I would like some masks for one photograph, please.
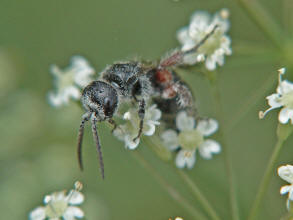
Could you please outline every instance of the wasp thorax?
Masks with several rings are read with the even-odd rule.
[[[97,116],[100,120],[104,120],[108,118],[112,118],[117,108],[118,104],[118,95],[114,87],[109,84],[102,81],[94,81],[88,85],[84,90],[82,96],[82,103],[85,109],[90,112],[95,112]]]
[[[125,63],[117,63],[110,66],[103,72],[103,74],[102,78],[110,84],[119,91],[120,94],[124,96],[130,96],[139,79],[139,74],[143,71],[141,66],[139,63],[135,62],[127,62]]]

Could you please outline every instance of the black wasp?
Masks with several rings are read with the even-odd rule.
[[[194,100],[190,89],[179,78],[174,71],[174,67],[182,65],[184,56],[196,52],[201,45],[216,31],[217,27],[215,26],[212,31],[207,34],[198,44],[191,49],[187,51],[176,50],[155,64],[150,65],[145,63],[132,61],[115,63],[104,70],[98,80],[92,82],[83,89],[81,100],[82,104],[86,112],[82,117],[78,137],[78,160],[81,171],[83,169],[82,156],[81,152],[85,121],[91,121],[93,135],[99,157],[101,174],[104,179],[104,167],[100,142],[96,125],[97,122],[108,121],[116,128],[116,124],[113,118],[118,108],[121,101],[133,101],[138,103],[138,115],[140,120],[139,129],[134,140],[138,139],[142,134],[146,103],[146,100],[150,99],[157,104],[163,114],[167,114],[181,110],[181,109],[192,110]]]

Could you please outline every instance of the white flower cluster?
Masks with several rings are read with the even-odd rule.
[[[177,114],[176,120],[176,124],[178,131],[173,130],[169,129],[162,133],[161,137],[165,145],[172,151],[180,149],[177,154],[175,162],[178,168],[184,168],[185,166],[190,169],[193,167],[196,161],[196,149],[199,153],[204,159],[211,159],[213,154],[217,154],[222,150],[219,143],[211,139],[205,139],[205,137],[210,136],[218,130],[218,124],[216,120],[212,119],[203,119],[199,121],[197,125],[193,117],[188,116],[186,112],[182,111]]]
[[[124,119],[126,123],[122,125],[119,125],[114,131],[114,135],[120,140],[125,142],[125,147],[129,149],[135,149],[138,145],[140,141],[140,139],[136,139],[134,142],[134,140],[138,133],[139,129],[140,120],[138,116],[137,109],[133,108],[132,108],[124,114],[123,119]],[[156,105],[153,105],[146,109],[145,114],[144,121],[143,134],[147,136],[152,136],[155,132],[156,125],[160,124],[159,120],[161,117],[161,112],[157,107],[156,109]]]
[[[68,220],[74,220],[77,218],[83,218],[84,214],[82,210],[75,205],[80,205],[84,200],[83,194],[79,192],[82,188],[82,184],[79,182],[75,182],[75,189],[66,194],[66,191],[55,192],[50,195],[45,196],[44,201],[45,206],[38,207],[31,212],[29,216],[29,220],[43,220],[47,219],[52,220],[61,220],[59,219]]]
[[[288,211],[290,208],[290,202],[292,202],[293,200],[293,166],[291,165],[285,165],[287,166],[282,166],[278,168],[278,174],[283,180],[287,181],[290,185],[286,185],[282,187],[281,186],[280,193],[282,195],[287,194],[288,192],[287,207]]]
[[[229,13],[228,9],[223,9],[212,17],[208,12],[204,11],[198,11],[193,14],[189,25],[180,29],[177,33],[177,37],[178,41],[182,44],[182,50],[185,51],[189,50],[199,43],[208,33],[210,33],[215,26],[218,25],[218,27],[215,32],[215,33],[211,35],[203,45],[199,47],[198,51],[196,53],[185,56],[183,61],[185,64],[192,65],[201,61],[205,61],[205,65],[208,70],[215,70],[218,63],[221,67],[224,63],[224,55],[231,55],[232,51],[230,46],[231,40],[227,33],[229,29],[230,25],[228,18],[229,17]]]
[[[270,111],[277,108],[282,108],[279,114],[279,122],[283,124],[287,124],[290,119],[292,125],[293,123],[293,83],[287,80],[283,80],[281,76],[285,74],[285,68],[281,68],[283,69],[279,69],[279,84],[275,93],[271,95],[266,97],[270,106],[271,107],[264,112],[261,111],[259,114],[259,117],[262,118]]]
[[[80,56],[71,57],[70,65],[62,71],[58,66],[54,65],[51,66],[51,72],[54,77],[54,81],[55,91],[51,91],[48,95],[51,105],[56,107],[68,104],[70,99],[77,100],[81,97],[81,89],[87,85],[91,81],[93,76],[95,72],[93,68],[91,67],[86,59]]]

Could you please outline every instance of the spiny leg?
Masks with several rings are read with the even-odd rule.
[[[82,153],[82,145],[84,130],[85,122],[88,121],[89,117],[87,113],[83,115],[78,134],[78,142],[77,149],[78,161],[80,170],[83,170]]]
[[[143,125],[145,113],[145,100],[143,99],[139,101],[139,106],[138,115],[140,120],[139,129],[138,135],[133,139],[134,143],[138,138],[140,138],[141,135],[143,130]]]
[[[98,134],[96,124],[97,121],[95,113],[92,113],[91,119],[92,127],[92,131],[94,140],[96,144],[96,149],[98,153],[100,166],[101,173],[103,180],[104,178],[104,166],[102,154],[101,147]]]
[[[194,47],[189,50],[185,51],[184,54],[185,55],[191,53],[193,53],[197,51],[199,47],[201,47],[211,35],[213,35],[215,31],[216,31],[219,26],[217,25],[215,25],[212,30],[203,37]]]
[[[212,30],[208,33],[192,48],[186,51],[177,50],[165,58],[161,60],[161,61],[158,68],[160,69],[164,69],[164,68],[178,65],[182,64],[184,56],[189,54],[191,53],[195,53],[208,39],[211,35],[213,35],[216,30],[219,26],[217,25],[215,25]]]

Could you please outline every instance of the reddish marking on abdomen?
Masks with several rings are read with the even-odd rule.
[[[172,81],[172,73],[169,71],[165,69],[159,69],[161,70],[157,70],[156,75],[156,81],[160,83],[167,83]]]
[[[174,98],[177,94],[177,93],[174,87],[174,84],[172,85],[167,86],[163,91],[163,95],[162,93],[163,98],[167,99]]]

